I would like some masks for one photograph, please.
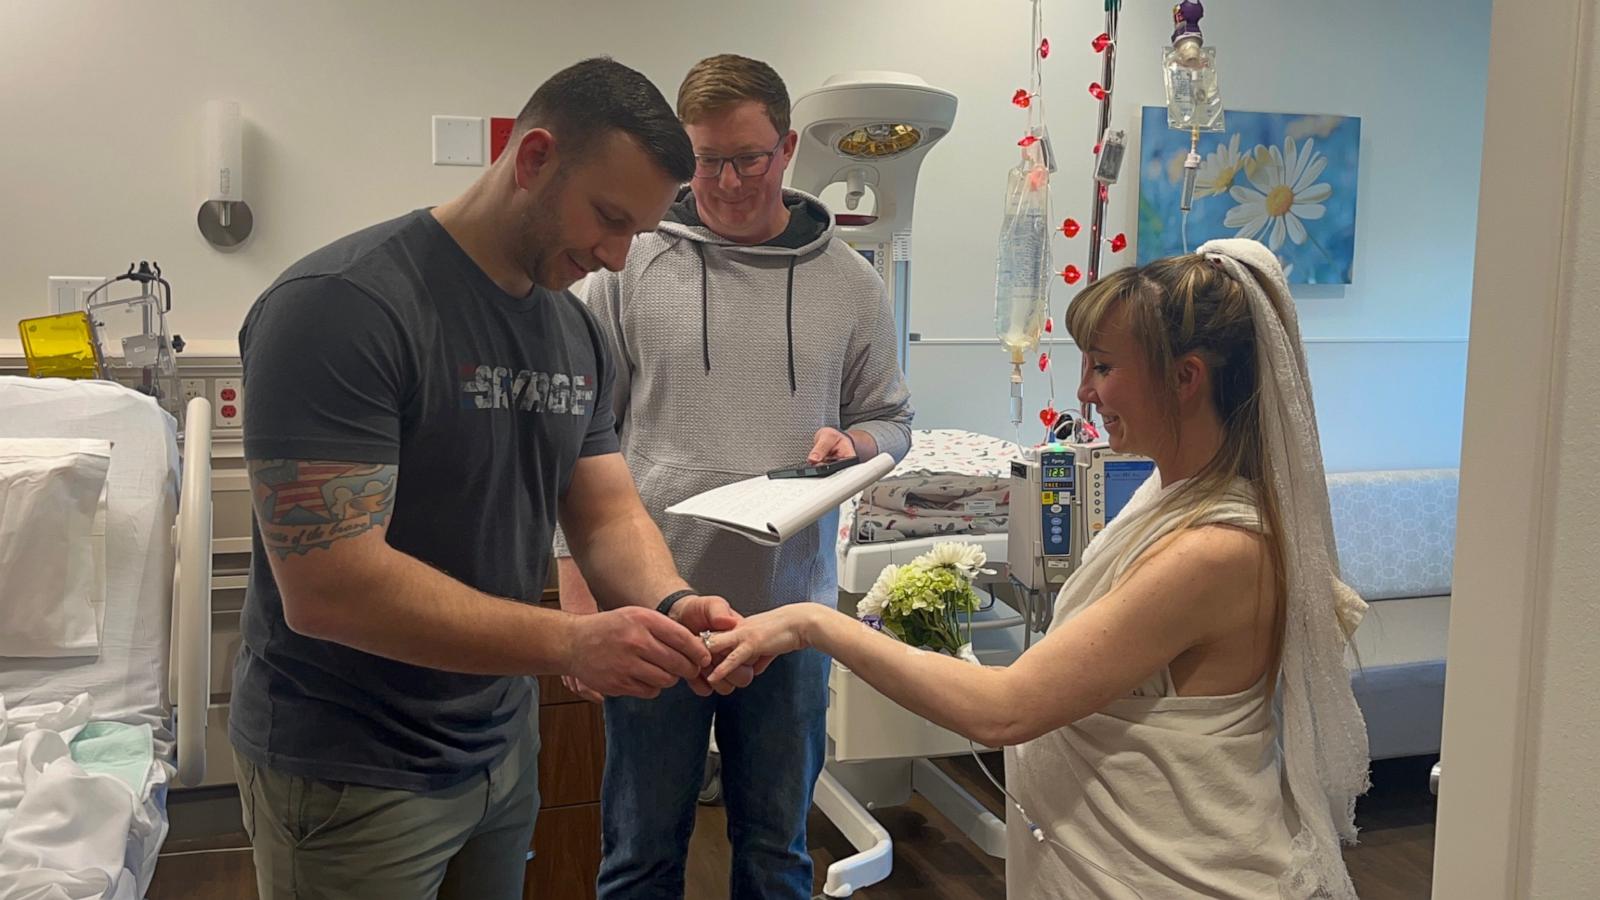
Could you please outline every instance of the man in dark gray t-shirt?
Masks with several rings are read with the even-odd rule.
[[[653,229],[693,167],[691,145],[663,97],[637,72],[602,58],[573,65],[541,85],[521,114],[504,154],[461,197],[343,237],[291,266],[252,306],[239,335],[249,409],[243,434],[255,508],[253,555],[229,725],[261,897],[519,897],[537,808],[537,674],[570,674],[607,695],[650,698],[684,678],[700,691],[710,655],[696,632],[730,627],[737,618],[722,598],[694,595],[679,576],[618,452],[610,395],[614,366],[590,315],[566,288],[589,270],[622,268],[633,235]],[[606,613],[577,617],[538,607],[557,517]]]

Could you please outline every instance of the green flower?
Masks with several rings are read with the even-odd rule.
[[[970,583],[985,561],[980,550],[970,545],[941,543],[929,553],[904,566],[886,568],[863,603],[869,608],[863,613],[879,617],[885,630],[909,644],[955,655],[964,644],[970,643],[972,614],[982,602]]]

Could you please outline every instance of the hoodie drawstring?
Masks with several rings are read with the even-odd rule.
[[[698,242],[693,242],[700,259],[702,271],[702,336],[703,358],[705,371],[708,375],[711,370],[711,364],[709,350],[708,300],[708,274],[704,247]]]
[[[794,279],[796,256],[789,256],[786,298],[786,323],[787,333],[789,382],[792,396],[797,392],[797,385],[795,365],[793,319]]]
[[[791,394],[797,394],[797,380],[795,360],[793,317],[794,285],[794,275],[797,258],[791,255],[788,260],[786,299],[786,328],[788,359],[788,375]],[[702,345],[704,370],[708,375],[711,371],[711,359],[709,350],[708,271],[704,245],[698,242],[693,242],[700,259],[702,271]]]

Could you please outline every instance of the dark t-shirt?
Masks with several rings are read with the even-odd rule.
[[[484,593],[535,603],[544,587],[556,511],[579,457],[616,452],[610,365],[594,321],[573,294],[537,289],[524,298],[500,291],[426,209],[345,237],[294,264],[255,302],[239,334],[247,407],[243,442],[249,459],[281,458],[398,464],[398,480],[387,543]],[[301,776],[408,790],[438,790],[493,765],[528,721],[536,689],[532,678],[469,675],[422,668],[298,634],[287,627],[279,593],[257,528],[231,704],[230,739],[239,752],[254,763]]]

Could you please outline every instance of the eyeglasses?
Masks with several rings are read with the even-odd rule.
[[[770,151],[746,153],[726,157],[695,155],[694,178],[715,179],[720,177],[725,165],[731,163],[739,177],[757,177],[766,174],[770,169],[776,152],[785,139],[781,135],[778,142]]]

